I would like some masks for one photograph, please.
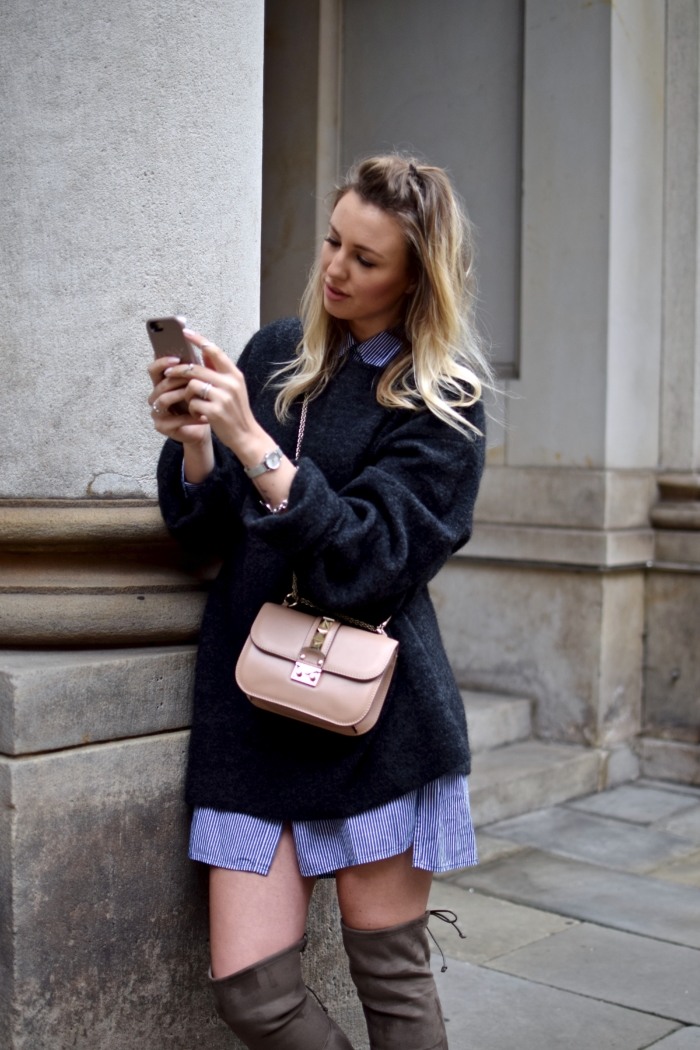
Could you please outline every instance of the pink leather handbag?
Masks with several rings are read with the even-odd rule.
[[[399,642],[388,637],[380,627],[375,634],[330,617],[308,614],[290,606],[265,603],[256,618],[236,666],[236,681],[254,706],[346,735],[361,735],[376,725],[394,670]]]
[[[236,682],[254,706],[345,735],[362,735],[376,724],[392,678],[398,653],[398,641],[388,637],[384,629],[388,621],[376,627],[345,616],[327,616],[304,612],[295,607],[300,603],[314,608],[298,596],[295,576],[293,590],[282,605],[266,602],[257,615],[236,666]],[[298,460],[306,419],[308,399],[304,398],[296,454]]]

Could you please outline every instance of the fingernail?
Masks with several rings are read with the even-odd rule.
[[[167,376],[172,372],[174,366],[172,366],[164,370],[164,375]]]

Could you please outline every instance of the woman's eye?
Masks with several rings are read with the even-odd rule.
[[[358,255],[358,260],[362,266],[368,268],[372,268],[375,264],[365,259]]]
[[[324,238],[326,242],[334,246],[339,246],[339,241],[333,238],[329,235]]]

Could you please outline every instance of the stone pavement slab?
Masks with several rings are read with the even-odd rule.
[[[455,875],[451,881],[458,885],[483,891],[487,894],[587,921],[695,948],[700,948],[700,889],[603,868],[529,849],[486,866],[468,869]]]
[[[654,1050],[700,1050],[700,1027],[686,1027],[678,1030],[669,1036],[654,1044]]]
[[[700,805],[694,805],[693,807],[663,822],[663,828],[668,831],[694,842],[700,846]]]
[[[700,787],[695,786],[685,783],[674,781],[660,780],[647,777],[643,777],[635,782],[640,786],[654,787],[660,790],[665,790],[694,796],[700,800]]]
[[[520,851],[525,848],[522,844],[508,841],[502,838],[498,838],[488,835],[483,829],[476,829],[476,839],[479,863],[483,865],[500,858]]]
[[[642,1050],[677,1028],[676,1022],[531,982],[456,960],[451,961],[445,974],[440,973],[440,956],[433,956],[434,969],[445,1016],[450,1050],[559,1050],[566,1047],[578,1050]]]
[[[653,942],[645,937],[586,923],[523,947],[490,962],[492,968],[533,981],[691,1024],[700,1024],[700,950],[657,941]]]
[[[569,807],[560,806],[539,810],[488,826],[488,833],[494,837],[501,837],[559,855],[625,871],[645,872],[661,864],[692,852],[696,845],[667,831],[648,828],[574,810]]]
[[[430,923],[431,931],[439,942],[446,956],[474,963],[481,963],[578,924],[576,920],[469,891],[449,883],[433,882],[428,907],[432,909],[450,909],[458,915],[458,924],[467,939],[461,939],[454,927],[433,917]]]
[[[661,879],[700,889],[700,850],[696,850],[691,854],[679,860],[662,865],[648,873],[655,878]]]
[[[610,790],[591,795],[568,803],[568,807],[599,815],[645,825],[670,816],[693,805],[694,801],[692,796],[647,786],[634,784],[625,784]]]

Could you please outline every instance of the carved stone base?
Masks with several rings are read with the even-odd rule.
[[[134,1045],[154,1050],[240,1050],[242,1045],[216,1016],[207,983],[207,870],[186,858],[190,811],[182,799],[188,734],[193,676],[193,646],[80,652],[5,652],[0,657],[0,1046],[5,1050],[43,1050],[69,1046],[77,1050],[130,1050]],[[334,881],[324,880],[315,889],[308,924],[310,943],[304,959],[305,977],[358,1048],[366,1046],[366,1031],[343,949]]]
[[[167,533],[156,502],[144,500],[33,500],[25,501],[0,501],[0,647],[77,647],[173,644],[196,640],[208,586],[217,568],[186,565],[179,547]]]

